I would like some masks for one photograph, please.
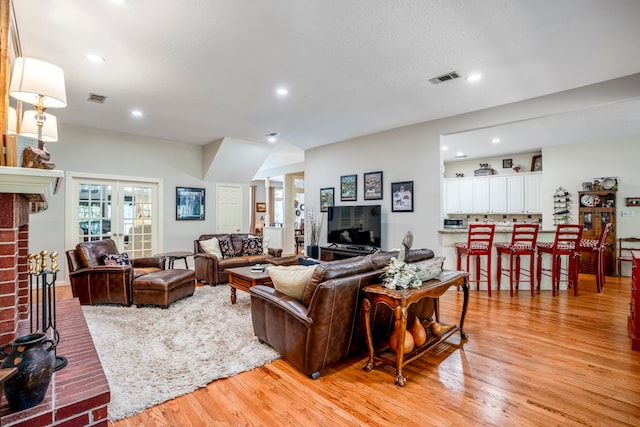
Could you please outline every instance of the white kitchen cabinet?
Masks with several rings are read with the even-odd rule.
[[[478,178],[472,180],[473,184],[473,213],[490,213],[490,180],[487,178]]]
[[[525,213],[524,202],[524,175],[511,175],[507,177],[507,213]]]
[[[472,213],[473,209],[473,179],[469,178],[457,178],[455,179],[449,179],[445,181],[445,187],[446,213]]]
[[[507,213],[507,183],[506,176],[493,176],[489,179],[490,187],[490,213],[494,214],[497,213]]]
[[[528,174],[524,175],[524,205],[525,213],[541,213],[542,211],[541,201],[542,189],[542,174],[538,173],[533,174]]]
[[[522,173],[524,174],[483,177],[444,179],[444,187],[445,213],[452,214],[468,214],[472,213],[483,214],[518,214],[541,213],[541,195],[542,173]]]

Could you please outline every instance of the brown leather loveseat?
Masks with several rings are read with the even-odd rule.
[[[228,274],[224,269],[238,267],[249,266],[266,262],[267,258],[280,257],[282,253],[282,249],[276,248],[268,248],[267,253],[263,253],[248,255],[244,255],[244,244],[248,238],[254,237],[247,233],[233,233],[229,234],[204,234],[194,241],[194,257],[196,280],[209,284],[215,285],[228,282]],[[207,252],[201,244],[202,241],[208,241],[214,238],[219,240],[228,237],[233,245],[233,256],[220,257],[211,253]]]
[[[341,260],[321,263],[315,268],[312,278],[305,286],[301,300],[294,299],[268,286],[261,285],[250,287],[252,320],[255,335],[276,350],[289,362],[314,379],[319,377],[321,370],[365,349],[364,317],[361,312],[361,304],[364,294],[360,291],[364,286],[380,282],[384,267],[389,263],[391,256],[397,256],[397,251],[379,253]],[[387,307],[380,305],[372,308],[371,317],[375,333],[374,342],[378,343],[387,338],[393,327],[392,311]],[[418,314],[421,320],[432,316],[434,305],[431,299],[425,298],[410,307],[408,321]],[[433,258],[433,252],[428,249],[410,251],[407,261],[412,262]]]
[[[133,282],[137,277],[165,269],[165,257],[151,257],[132,259],[130,265],[105,265],[102,255],[120,255],[115,242],[111,239],[104,240],[84,242],[77,244],[75,249],[66,251],[70,280],[73,296],[78,298],[81,305],[106,304],[118,304],[129,306],[133,303]]]

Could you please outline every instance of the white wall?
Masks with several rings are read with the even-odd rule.
[[[414,235],[414,248],[438,248],[437,220],[440,216],[440,162],[439,135],[434,125],[424,124],[400,128],[339,143],[305,151],[305,202],[307,215],[310,209],[319,210],[319,196],[320,188],[335,187],[335,205],[382,205],[382,249],[399,248],[405,233],[410,229]],[[414,181],[414,212],[391,212],[391,182]],[[363,173],[383,171],[383,200],[367,201],[363,200]],[[357,202],[340,202],[340,175],[357,174]],[[326,228],[319,242],[326,243]]]
[[[202,181],[202,146],[183,144],[170,141],[73,126],[61,126],[59,130],[59,142],[46,144],[53,162],[58,170],[78,172],[90,172],[103,175],[155,178],[161,179],[163,185],[161,221],[162,231],[161,251],[193,250],[193,240],[202,234],[215,232],[215,182]],[[64,213],[65,192],[63,183],[59,192],[51,198],[47,210],[30,216],[29,252],[38,252],[42,250],[59,252],[60,280],[66,281],[66,261],[65,250],[72,248],[65,247]],[[205,221],[175,221],[175,196],[176,186],[205,188]],[[248,231],[249,223],[249,182],[243,184],[243,230]],[[193,261],[190,257],[188,265],[193,266]]]
[[[365,202],[362,197],[362,173],[383,170],[384,187],[382,249],[398,247],[405,232],[412,229],[414,236],[414,248],[431,247],[437,254],[442,252],[442,242],[437,232],[441,227],[440,211],[441,187],[440,151],[439,136],[441,129],[464,129],[468,123],[477,119],[473,114],[424,123],[366,136],[310,150],[305,154],[305,194],[306,206],[319,208],[319,189],[323,187],[335,187],[336,204],[373,204],[378,202]],[[619,176],[617,232],[618,236],[640,235],[640,209],[624,207],[624,198],[629,197],[640,197],[640,168],[637,163],[640,158],[640,134],[582,143],[563,145],[560,140],[557,145],[543,149],[543,186],[542,190],[543,198],[543,229],[552,229],[553,194],[558,187],[562,186],[574,194],[572,212],[577,223],[577,195],[582,183],[597,177]],[[390,206],[390,182],[414,180],[414,213],[392,213]],[[358,173],[358,202],[339,202],[339,175]],[[531,154],[527,154],[524,159],[506,154],[504,158],[514,158],[521,162],[530,161]],[[622,211],[635,213],[633,217],[622,217]],[[477,114],[487,116],[486,111]],[[501,163],[493,168],[501,169]],[[326,243],[326,235],[320,241]]]

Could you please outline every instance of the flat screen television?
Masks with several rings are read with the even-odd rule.
[[[381,205],[364,205],[362,206],[333,206],[328,208],[327,221],[327,239],[328,243],[358,249],[368,249],[372,247],[381,248]]]

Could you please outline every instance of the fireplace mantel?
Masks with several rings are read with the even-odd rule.
[[[29,168],[4,166],[0,168],[0,193],[13,193],[24,194],[31,202],[44,202],[48,200],[51,195],[56,193],[61,181],[64,176],[64,172],[60,170],[52,170]]]

